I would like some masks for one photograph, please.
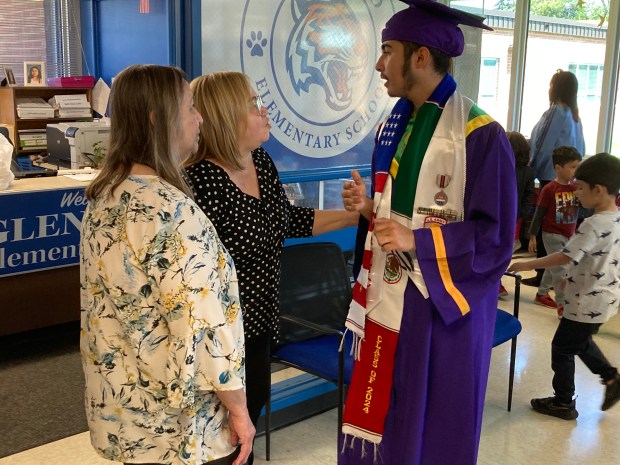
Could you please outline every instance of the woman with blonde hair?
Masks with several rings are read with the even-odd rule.
[[[270,126],[266,107],[253,88],[248,76],[238,72],[219,72],[198,77],[191,82],[196,107],[204,118],[198,150],[186,162],[186,171],[192,185],[197,203],[207,214],[215,226],[221,239],[234,260],[238,273],[246,339],[247,402],[251,420],[256,424],[270,387],[270,349],[279,338],[279,285],[280,257],[285,237],[305,237],[357,224],[359,216],[356,212],[315,210],[291,205],[287,198],[273,162],[261,144],[268,140]]]
[[[86,382],[85,402],[92,445],[100,456],[127,464],[172,465],[243,465],[250,453],[255,430],[249,418],[244,391],[244,340],[235,267],[210,221],[192,200],[192,195],[181,174],[181,161],[196,150],[202,118],[194,107],[191,90],[180,69],[165,66],[135,65],[123,70],[115,79],[111,99],[111,126],[110,143],[102,171],[86,191],[89,203],[84,215],[81,236],[81,353]]]

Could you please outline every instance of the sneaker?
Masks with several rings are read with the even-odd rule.
[[[529,278],[524,279],[520,282],[524,285],[535,287],[539,287],[541,282],[541,278],[540,280],[537,276]]]
[[[508,296],[508,292],[504,286],[500,282],[499,289],[499,297],[504,297]]]
[[[604,401],[601,407],[601,410],[606,411],[614,405],[620,400],[620,374],[616,374],[616,375],[611,384],[607,384],[607,382],[603,382],[606,387]]]
[[[531,405],[534,410],[539,413],[567,420],[575,420],[579,414],[575,407],[576,403],[574,400],[567,404],[556,402],[554,397],[549,397],[547,398],[536,398],[531,400]]]
[[[562,319],[564,310],[563,307],[563,305],[557,305],[557,313],[558,319]]]
[[[550,308],[557,309],[557,303],[548,295],[550,294],[540,295],[537,294],[534,300],[534,304],[535,303],[542,306]]]

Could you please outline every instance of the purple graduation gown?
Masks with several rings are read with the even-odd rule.
[[[513,152],[502,128],[497,122],[491,122],[472,131],[466,138],[467,159],[464,221],[446,225],[442,228],[450,272],[455,286],[461,291],[472,309],[463,317],[444,287],[438,270],[433,240],[429,229],[414,230],[416,253],[431,298],[425,300],[410,280],[406,290],[403,316],[395,359],[394,380],[384,434],[375,458],[374,444],[366,441],[362,453],[362,439],[355,438],[350,448],[350,436],[344,449],[340,440],[338,459],[340,465],[476,465],[497,306],[499,282],[511,259],[516,211],[516,187]]]

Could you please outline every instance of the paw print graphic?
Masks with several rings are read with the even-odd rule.
[[[246,40],[246,44],[249,49],[251,49],[250,56],[263,56],[264,52],[263,53],[263,49],[267,44],[267,39],[263,38],[261,30],[257,32],[251,31],[250,38]]]

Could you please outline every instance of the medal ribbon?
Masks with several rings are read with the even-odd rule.
[[[437,179],[436,182],[438,186],[442,189],[448,186],[450,182],[450,176],[446,175],[437,175]]]

